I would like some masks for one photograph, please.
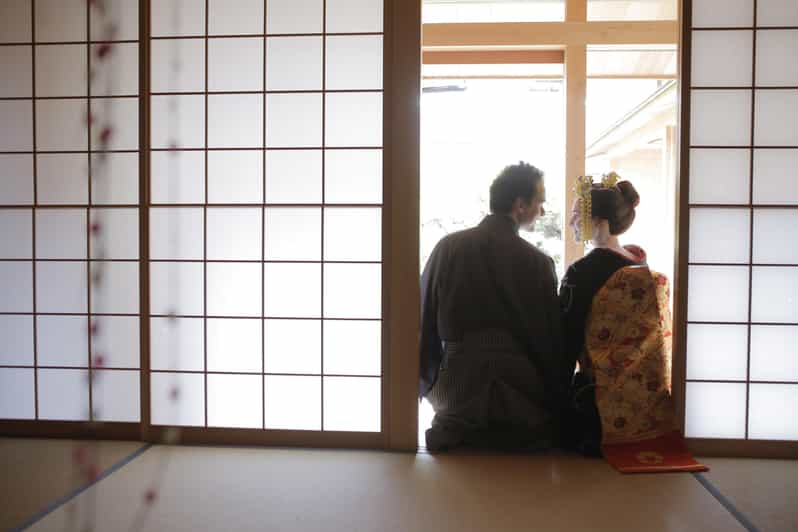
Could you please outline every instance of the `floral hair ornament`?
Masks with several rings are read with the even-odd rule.
[[[576,177],[576,184],[575,188],[577,196],[580,200],[580,212],[581,218],[580,222],[581,228],[581,237],[583,241],[587,242],[592,239],[592,209],[591,190],[597,186],[593,181],[592,176],[586,175]],[[598,188],[610,188],[616,185],[621,178],[616,172],[612,171],[603,175]]]

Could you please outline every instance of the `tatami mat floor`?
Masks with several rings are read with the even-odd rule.
[[[623,476],[601,461],[561,455],[409,454],[383,452],[212,447],[145,447],[141,444],[101,442],[101,466],[112,472],[65,503],[63,498],[80,490],[77,484],[69,482],[72,442],[59,440],[0,439],[2,478],[0,482],[0,529],[13,529],[28,521],[32,531],[79,531],[85,519],[94,524],[92,531],[198,531],[202,530],[281,531],[521,531],[538,530],[675,531],[679,530],[724,531],[746,530],[739,520],[690,474]],[[798,462],[785,461],[706,459],[713,471],[705,476],[759,530],[798,531]],[[144,495],[162,473],[153,506],[143,505]]]

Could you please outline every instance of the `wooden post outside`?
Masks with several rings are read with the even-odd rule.
[[[565,171],[565,202],[563,216],[564,264],[565,268],[584,255],[584,245],[575,241],[572,233],[567,224],[575,194],[572,183],[576,177],[585,174],[586,135],[585,125],[586,115],[586,44],[568,44],[565,48],[565,114],[566,118],[565,137],[566,146],[565,153],[566,158]],[[587,0],[566,0],[566,22],[586,22]]]
[[[566,181],[564,216],[564,224],[570,215],[571,206],[576,196],[572,183],[576,177],[585,173],[586,135],[585,131],[586,69],[586,45],[570,45],[566,47],[565,64],[566,120],[566,151],[565,177]],[[568,227],[564,227],[564,258],[566,267],[584,255],[584,245],[575,241],[572,232]]]

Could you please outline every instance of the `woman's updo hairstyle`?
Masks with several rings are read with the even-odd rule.
[[[610,235],[618,235],[624,233],[632,224],[635,218],[635,208],[639,203],[639,195],[630,181],[620,181],[616,185],[606,188],[599,186],[594,186],[591,191],[592,217],[608,220]]]

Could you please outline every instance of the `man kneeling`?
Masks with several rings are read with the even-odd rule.
[[[490,186],[490,214],[476,227],[447,235],[435,247],[422,274],[421,285],[422,323],[420,353],[420,395],[430,402],[435,412],[432,427],[426,431],[427,449],[437,451],[463,445],[511,449],[544,449],[553,444],[558,434],[558,421],[570,377],[563,355],[556,275],[552,259],[519,236],[519,229],[531,231],[537,218],[542,215],[545,192],[542,171],[524,162],[505,168]]]

